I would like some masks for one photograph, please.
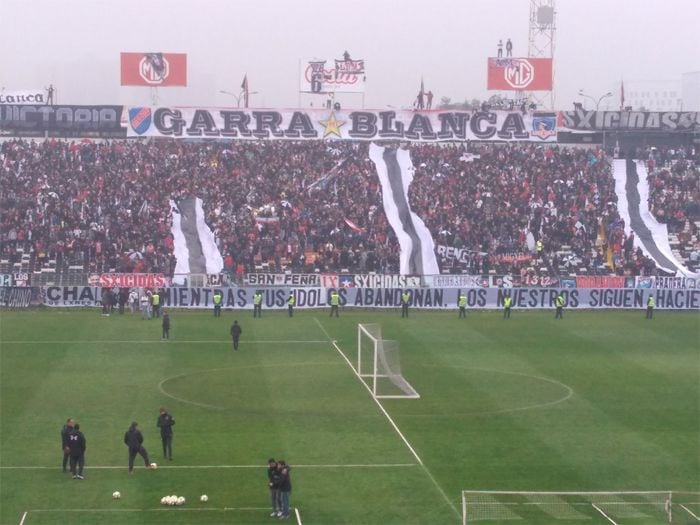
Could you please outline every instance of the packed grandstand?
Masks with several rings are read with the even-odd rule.
[[[324,272],[399,273],[399,243],[387,219],[382,202],[381,187],[366,143],[349,141],[265,142],[194,142],[163,139],[94,142],[83,141],[10,139],[0,143],[1,273],[26,272],[36,284],[84,284],[85,274],[109,272],[163,273],[172,276],[176,269],[172,225],[178,202],[193,196],[201,199],[206,222],[213,234],[227,273],[233,278],[256,271],[305,273]],[[409,150],[416,171],[409,192],[410,207],[424,221],[434,239],[441,272],[530,276],[589,275],[665,275],[634,243],[618,211],[610,154],[599,148],[513,143],[505,144],[461,143],[401,145]],[[667,224],[674,255],[692,272],[700,268],[700,153],[688,147],[644,148],[634,154],[647,162],[649,191],[648,206],[658,221]],[[542,242],[539,254],[533,241]]]

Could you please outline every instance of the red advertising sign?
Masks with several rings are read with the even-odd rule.
[[[126,52],[121,54],[121,86],[149,86],[153,87],[168,86],[187,86],[187,55],[183,53],[138,53]]]
[[[487,90],[550,91],[553,85],[552,59],[546,58],[488,58],[488,65]]]
[[[576,284],[578,288],[625,288],[625,277],[619,276],[576,276]]]
[[[147,288],[164,287],[168,285],[168,279],[162,274],[140,273],[104,273],[99,275],[95,274],[90,276],[89,280],[89,284],[94,286],[109,287],[134,287]]]

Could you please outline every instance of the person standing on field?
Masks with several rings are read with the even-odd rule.
[[[172,428],[175,423],[174,419],[164,406],[161,406],[159,410],[159,416],[157,422],[157,426],[160,430],[163,449],[163,456],[172,462],[172,446],[173,430]]]
[[[160,294],[159,290],[156,289],[153,293],[151,297],[152,307],[153,313],[153,317],[156,318],[160,317]]]
[[[239,347],[239,343],[240,337],[242,333],[242,330],[236,319],[234,321],[230,329],[230,334],[232,338],[233,346],[233,351],[237,351]]]
[[[278,465],[274,458],[270,458],[268,461],[267,477],[268,475],[268,485],[271,502],[272,511],[269,517],[277,517],[281,515],[281,510],[279,490],[279,482]]]
[[[287,300],[288,308],[288,313],[289,317],[293,317],[293,311],[295,303],[295,299],[294,295],[292,291],[290,291],[289,296]]]
[[[163,311],[162,326],[162,339],[165,340],[169,340],[170,320],[169,314],[167,312]]]
[[[647,319],[652,319],[653,317],[653,313],[655,306],[655,299],[652,292],[652,294],[650,294],[647,300],[646,320]]]
[[[292,489],[290,473],[290,468],[283,459],[278,462],[279,477],[279,487],[281,507],[281,511],[282,515],[280,516],[278,511],[278,517],[281,519],[289,519],[289,500]]]
[[[336,317],[339,317],[339,308],[340,296],[336,289],[332,289],[330,295],[330,302],[331,308],[330,313],[330,317],[333,317],[334,312]]]
[[[408,311],[410,304],[411,298],[411,294],[409,290],[404,290],[401,294],[401,303],[402,311],[401,318],[408,317]]]
[[[460,292],[458,298],[459,315],[458,318],[466,318],[466,316],[467,296],[462,292]]]
[[[138,301],[139,298],[136,289],[132,289],[129,293],[129,303],[131,314],[135,314],[138,310],[139,306]]]
[[[555,302],[556,310],[555,319],[563,319],[563,309],[565,300],[561,292],[559,292],[556,297]]]
[[[141,310],[142,316],[142,320],[146,319],[149,320],[151,319],[150,300],[149,296],[145,293],[143,293],[140,298]]]
[[[83,480],[84,458],[86,447],[86,440],[83,434],[80,430],[80,425],[76,423],[68,437],[70,454],[70,469],[74,479]]]
[[[254,311],[254,318],[259,317],[261,317],[262,295],[262,293],[258,290],[257,290],[254,295],[253,299]]]
[[[220,317],[221,315],[222,294],[221,291],[217,290],[214,294],[213,298],[214,308],[214,317]]]
[[[66,421],[61,430],[61,436],[63,456],[62,467],[62,471],[66,474],[70,455],[69,436],[73,429],[75,423],[73,419],[69,417]]]
[[[512,299],[510,295],[506,295],[503,299],[504,310],[503,317],[505,319],[509,319],[511,314]]]
[[[137,454],[141,455],[147,468],[150,467],[150,462],[147,450],[142,445],[144,439],[142,434],[138,428],[138,423],[133,421],[129,428],[125,433],[124,438],[124,442],[128,448],[129,452],[129,460],[128,465],[130,474],[133,474],[134,461]]]

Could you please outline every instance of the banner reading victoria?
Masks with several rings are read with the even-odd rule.
[[[0,131],[85,131],[91,132],[110,131],[121,132],[121,119],[123,106],[83,106],[61,105],[0,105]]]
[[[128,137],[216,138],[226,138],[246,140],[308,140],[331,139],[374,140],[388,139],[426,142],[475,140],[488,141],[516,141],[555,142],[557,137],[556,113],[523,114],[519,111],[470,112],[464,111],[372,111],[317,109],[292,110],[208,108],[148,107],[128,107]]]

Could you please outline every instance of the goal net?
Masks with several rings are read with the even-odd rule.
[[[513,520],[519,525],[540,525],[571,522],[575,523],[633,525],[687,523],[696,523],[699,519],[700,493],[694,492],[657,491],[653,492],[516,492],[494,491],[462,491],[463,525],[479,522],[500,523]]]
[[[355,365],[356,372],[370,388],[375,398],[419,398],[420,396],[417,392],[406,380],[402,375],[399,354],[399,343],[395,341],[382,339],[381,325],[375,324],[358,324],[357,359]]]

